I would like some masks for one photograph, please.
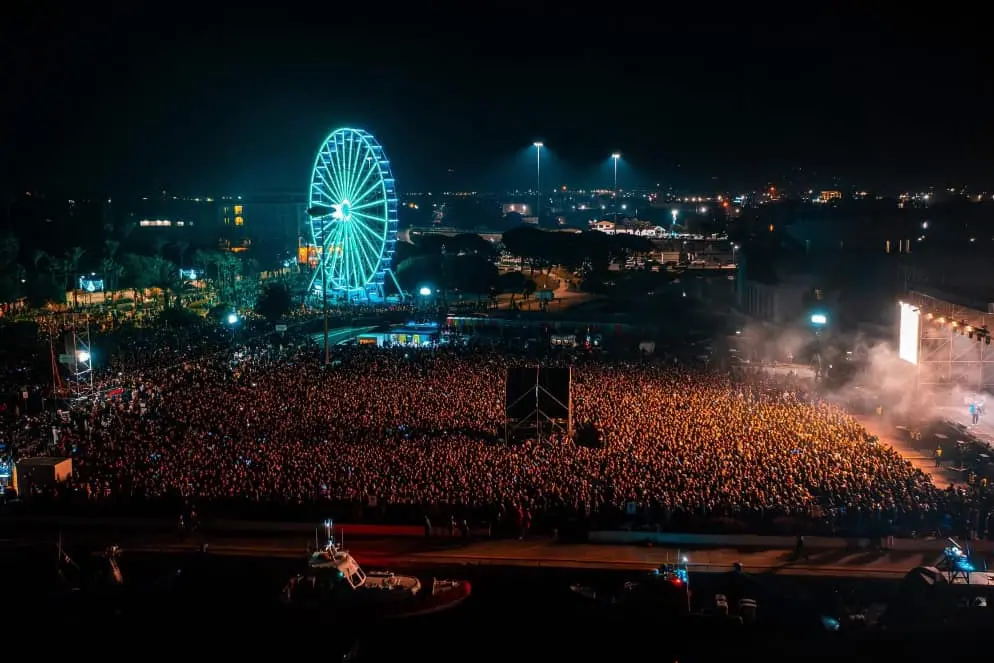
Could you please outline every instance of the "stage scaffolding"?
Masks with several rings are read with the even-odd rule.
[[[994,331],[994,314],[958,304],[919,291],[910,291],[902,300],[919,309],[919,332],[917,374],[918,386],[958,386],[976,391],[994,392],[994,346],[989,342],[990,336],[979,330]]]
[[[73,337],[73,350],[69,357],[70,384],[73,400],[80,401],[90,398],[93,394],[94,390],[90,334],[88,321],[84,321],[86,326],[82,329],[77,328],[77,322],[74,318],[72,337]]]

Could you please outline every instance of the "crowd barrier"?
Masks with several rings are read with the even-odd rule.
[[[797,543],[796,537],[740,534],[729,535],[617,530],[593,530],[578,538],[593,544],[638,545],[654,545],[662,547],[770,549],[792,549]],[[8,529],[19,525],[53,528],[89,527],[140,531],[175,530],[179,523],[175,520],[144,518],[26,516],[0,516],[0,528]],[[234,534],[313,535],[319,523],[238,520],[230,519],[204,519],[198,524],[203,533]],[[467,536],[465,532],[445,526],[433,526],[428,533],[423,526],[335,522],[336,533],[349,537],[372,538],[410,538],[430,536],[434,538],[459,538]],[[873,551],[881,549],[884,542],[879,538],[805,536],[805,548],[815,550],[834,550]],[[888,544],[891,551],[898,552],[921,553],[935,552],[938,556],[949,543],[947,538],[895,538]],[[967,546],[977,553],[994,553],[994,541],[961,541],[960,545]],[[468,538],[477,539],[492,537],[490,528],[471,528]]]
[[[796,537],[781,536],[747,535],[694,534],[629,531],[590,531],[587,537],[588,542],[598,544],[644,545],[649,544],[665,547],[702,547],[725,548],[785,549],[793,548],[797,542]],[[805,536],[804,541],[805,548],[819,550],[880,550],[886,542],[889,549],[896,552],[931,553],[940,554],[949,544],[948,539],[930,538],[894,538],[888,543],[879,538],[855,537],[831,537]],[[960,546],[967,546],[976,552],[988,553],[994,551],[994,541],[959,541]]]

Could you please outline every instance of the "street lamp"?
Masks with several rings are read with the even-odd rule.
[[[536,149],[536,157],[537,179],[536,183],[537,193],[536,218],[540,218],[541,194],[541,151],[544,146],[543,142],[537,141],[532,144]]]
[[[330,362],[329,321],[328,298],[327,292],[328,288],[326,265],[328,257],[326,253],[328,247],[325,240],[325,235],[327,223],[323,217],[330,215],[333,211],[330,207],[315,206],[310,208],[306,212],[311,218],[311,223],[316,218],[320,219],[320,239],[321,245],[318,252],[318,258],[320,262],[322,283],[323,335],[324,365],[328,366]]]
[[[618,163],[621,156],[620,153],[615,152],[610,156],[613,160],[614,186],[614,209],[615,223],[617,223],[617,218],[618,214],[617,210],[618,204]]]

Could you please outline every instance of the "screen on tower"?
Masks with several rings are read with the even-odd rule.
[[[907,303],[901,301],[900,308],[899,358],[917,366],[918,360],[919,335],[920,315],[918,309]]]

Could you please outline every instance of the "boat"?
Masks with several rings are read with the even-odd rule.
[[[446,580],[433,578],[427,588],[417,576],[398,574],[388,570],[364,570],[355,558],[335,540],[333,527],[330,521],[325,521],[326,542],[308,556],[306,569],[290,579],[282,591],[283,602],[292,608],[309,611],[328,612],[359,619],[395,619],[427,615],[451,609],[463,603],[471,594],[471,584],[465,580]]]

